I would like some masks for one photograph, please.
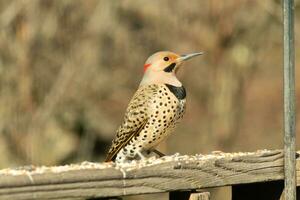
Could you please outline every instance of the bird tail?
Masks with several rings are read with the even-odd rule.
[[[115,161],[115,157],[117,156],[110,154],[109,153],[106,157],[104,162],[114,162]]]

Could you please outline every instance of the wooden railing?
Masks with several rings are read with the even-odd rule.
[[[90,199],[96,197],[100,198],[119,197],[130,195],[171,192],[170,199],[175,199],[179,196],[181,191],[185,194],[201,189],[224,186],[232,186],[232,199],[279,199],[283,189],[283,177],[284,171],[283,154],[281,150],[261,150],[261,151],[246,153],[227,153],[217,152],[207,155],[192,155],[194,156],[180,155],[167,156],[158,159],[150,158],[148,160],[126,164],[118,165],[114,163],[96,163],[84,162],[80,164],[75,164],[63,166],[45,167],[24,167],[16,169],[6,169],[0,170],[0,199],[12,199],[16,200],[23,199]],[[297,158],[297,185],[300,185],[300,178],[299,167],[300,160]],[[197,198],[200,199],[201,194],[196,194]]]

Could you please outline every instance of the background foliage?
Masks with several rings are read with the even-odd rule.
[[[220,1],[216,0],[204,1],[195,0],[183,1],[178,0],[150,1],[134,0],[112,1],[102,0],[13,0],[0,2],[0,164],[0,168],[31,164],[56,165],[86,160],[93,161],[102,161],[116,129],[120,123],[127,104],[137,87],[142,76],[142,66],[148,56],[159,50],[169,50],[180,53],[204,51],[205,55],[187,63],[179,75],[188,92],[188,106],[186,116],[174,134],[159,147],[168,154],[179,152],[183,154],[208,153],[215,150],[228,151],[250,151],[267,148],[282,148],[282,49],[281,0],[232,0]],[[296,19],[296,48],[298,47],[299,19],[297,14]],[[296,15],[299,8],[299,1],[296,1]],[[297,81],[297,90],[300,95],[300,85]],[[299,108],[299,94],[297,100]]]

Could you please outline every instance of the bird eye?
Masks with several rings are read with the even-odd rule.
[[[164,61],[169,61],[169,57],[164,57],[164,59],[163,57]]]

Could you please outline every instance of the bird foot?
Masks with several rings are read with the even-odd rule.
[[[151,150],[160,157],[164,157],[166,155],[164,154],[159,151],[155,149]]]
[[[137,154],[140,158],[141,160],[145,160],[146,158],[142,153],[138,151]]]

